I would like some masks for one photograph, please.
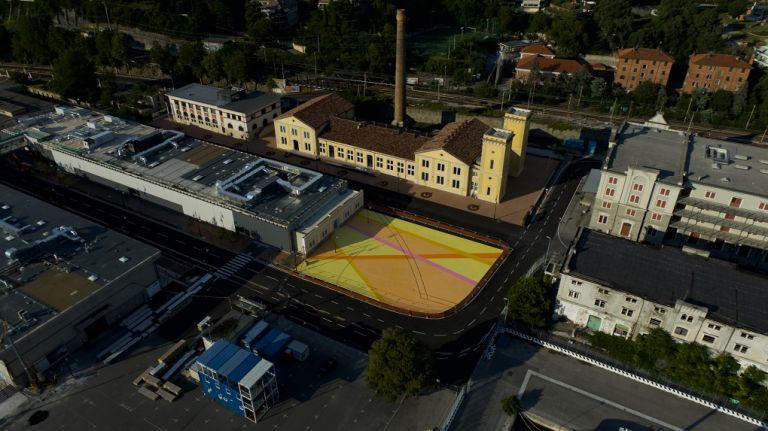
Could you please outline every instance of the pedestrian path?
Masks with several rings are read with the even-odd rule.
[[[236,256],[229,261],[215,272],[214,275],[219,278],[226,279],[231,278],[236,272],[249,263],[253,261],[253,257],[248,253],[241,253]]]

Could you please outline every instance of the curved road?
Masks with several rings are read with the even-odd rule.
[[[503,223],[489,223],[489,219],[422,201],[412,202],[404,200],[401,195],[376,189],[377,202],[412,210],[416,204],[420,213],[430,216],[438,214],[446,221],[451,221],[506,240],[514,250],[473,302],[454,315],[441,319],[421,319],[398,314],[364,303],[285,273],[274,267],[253,263],[240,270],[232,278],[215,282],[206,294],[223,300],[238,290],[258,297],[279,313],[362,350],[367,350],[383,328],[399,326],[409,331],[435,349],[443,381],[458,381],[468,376],[484,340],[503,307],[506,287],[527,272],[530,267],[546,253],[548,237],[554,237],[559,219],[565,210],[582,176],[593,166],[582,163],[571,166],[551,189],[547,201],[542,204],[536,222],[524,229]],[[236,254],[184,233],[164,223],[144,217],[120,205],[119,199],[110,202],[80,193],[72,189],[54,185],[30,174],[22,174],[9,163],[0,170],[0,182],[159,248],[166,256],[211,272],[232,259]],[[104,193],[115,195],[114,190],[104,187]]]

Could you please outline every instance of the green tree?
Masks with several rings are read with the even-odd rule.
[[[0,25],[0,59],[5,60],[10,59],[11,54],[12,38],[11,34],[4,26]]]
[[[555,14],[552,20],[552,24],[548,34],[556,43],[558,55],[562,57],[574,57],[586,50],[590,43],[588,30],[585,24],[584,15],[576,12],[560,12]]]
[[[474,85],[474,89],[473,90],[474,94],[478,97],[485,98],[491,98],[496,96],[497,92],[496,88],[488,82],[484,81],[480,81]]]
[[[34,14],[32,15],[19,17],[16,23],[16,31],[12,40],[12,50],[14,58],[21,62],[30,63],[49,63],[51,59],[51,53],[48,47],[48,36],[52,23],[50,17],[46,15]]]
[[[507,317],[533,327],[542,328],[546,326],[549,320],[549,314],[551,310],[552,300],[550,293],[547,288],[542,282],[535,278],[528,277],[518,279],[516,283],[510,288],[507,294]]]
[[[548,33],[552,25],[552,20],[549,15],[540,11],[532,15],[530,22],[526,32],[535,34],[540,33]]]
[[[117,91],[117,87],[115,74],[110,71],[103,74],[98,78],[99,88],[99,103],[104,106],[110,106],[112,102],[114,93]]]
[[[501,400],[502,411],[509,416],[514,416],[518,414],[520,408],[520,404],[518,398],[514,395],[505,398]]]
[[[712,95],[711,108],[716,111],[728,113],[732,109],[733,105],[734,95],[732,92],[726,90],[718,89]]]
[[[119,66],[126,65],[129,59],[130,43],[130,38],[127,34],[120,32],[114,32],[111,39],[110,55],[114,65]]]
[[[242,83],[248,80],[250,76],[250,64],[248,55],[244,49],[237,49],[224,57],[223,64],[228,81],[238,83]]]
[[[649,370],[662,370],[666,368],[674,356],[677,348],[677,344],[667,332],[659,328],[654,328],[646,334],[637,337],[634,342],[634,349],[635,353],[633,359],[629,362]]]
[[[217,81],[225,77],[224,67],[223,62],[222,56],[217,52],[209,52],[205,54],[202,62],[202,66],[205,72],[205,74],[210,80]]]
[[[195,42],[183,43],[180,48],[177,63],[178,72],[183,76],[190,78],[200,79],[202,77],[204,70],[202,64],[202,62],[206,54],[202,42],[199,41]]]
[[[98,85],[94,66],[84,51],[78,48],[70,48],[62,53],[57,61],[55,61],[53,67],[54,79],[50,82],[51,87],[63,97],[89,101],[95,100],[98,95]]]
[[[374,342],[369,352],[369,359],[366,380],[370,389],[379,396],[384,397],[392,402],[402,395],[414,396],[419,394],[423,389],[435,382],[436,374],[435,360],[433,353],[428,347],[401,328],[389,328],[382,331],[382,338]]]
[[[590,86],[590,94],[593,99],[598,100],[602,99],[606,95],[607,91],[607,85],[606,81],[602,78],[597,77],[593,79]]]
[[[714,392],[723,396],[729,396],[735,393],[738,388],[738,373],[740,366],[737,360],[727,353],[722,353],[714,359],[712,366],[712,387]]]
[[[162,46],[156,41],[154,41],[150,49],[150,57],[152,62],[158,65],[163,73],[172,74],[175,67],[175,57],[170,52],[169,48],[166,46]]]
[[[634,102],[642,106],[655,106],[657,100],[658,94],[658,90],[656,86],[653,82],[649,81],[643,81],[631,92]]]
[[[632,19],[631,6],[629,0],[601,0],[596,4],[594,12],[594,18],[600,29],[602,36],[609,44],[612,49],[616,49],[626,46],[629,35],[632,30]]]

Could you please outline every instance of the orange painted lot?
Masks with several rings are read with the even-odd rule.
[[[297,269],[303,273],[381,302],[408,310],[427,313],[438,313],[448,310],[466,298],[501,254],[503,250],[461,237],[367,210],[361,210],[314,251]]]

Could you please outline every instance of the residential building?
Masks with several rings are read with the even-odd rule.
[[[689,94],[700,88],[708,92],[713,92],[719,89],[730,91],[736,91],[746,84],[752,68],[750,62],[733,55],[707,53],[709,54],[692,54],[689,58],[688,69],[682,91]]]
[[[276,27],[280,29],[290,29],[295,27],[298,22],[298,0],[250,0],[251,4],[255,4],[259,8],[263,15],[272,20]]]
[[[173,121],[182,124],[193,125],[220,134],[244,140],[249,140],[258,136],[258,132],[268,125],[282,112],[281,105],[281,95],[272,93],[256,93],[246,94],[241,90],[229,90],[193,83],[165,94],[168,100],[168,113]]]
[[[533,13],[538,11],[542,8],[546,6],[547,0],[521,0],[521,6],[525,12]]]
[[[531,56],[539,56],[550,59],[555,59],[555,53],[548,47],[542,43],[536,43],[524,47],[520,49],[520,57],[523,58]]]
[[[3,237],[0,264],[0,327],[3,332],[3,341],[0,347],[0,387],[6,384],[22,386],[29,383],[28,375],[44,374],[90,340],[99,336],[105,328],[118,322],[145,301],[153,288],[159,289],[163,282],[160,250],[0,184],[0,233]]]
[[[763,45],[765,46],[756,47],[753,54],[753,58],[754,62],[763,67],[768,67],[768,45]]]
[[[768,148],[707,138],[669,129],[660,118],[643,124],[626,123],[619,128],[609,143],[609,151],[601,170],[600,183],[589,224],[589,228],[636,241],[644,241],[657,244],[684,245],[700,249],[714,256],[733,260],[759,267],[766,265],[768,258]]]
[[[216,401],[224,407],[253,422],[258,422],[271,406],[275,405],[279,399],[276,371],[273,363],[235,345],[225,340],[219,340],[200,355],[195,364],[195,369],[199,377],[203,395]]]
[[[28,143],[57,164],[63,171],[82,176],[134,196],[140,197],[223,229],[244,233],[264,243],[288,252],[307,254],[362,206],[362,193],[349,189],[346,181],[294,166],[189,138],[176,130],[161,130],[80,108],[57,107],[55,113],[34,118],[34,126],[18,125]]]
[[[671,56],[659,49],[641,48],[628,48],[617,51],[618,60],[616,68],[615,83],[620,85],[627,91],[631,91],[644,81],[649,81],[655,84],[667,87],[674,60]]]
[[[572,59],[552,58],[538,54],[521,57],[516,66],[515,79],[522,81],[527,81],[529,76],[533,70],[537,70],[541,81],[552,80],[561,75],[575,74],[581,71],[583,67],[589,67],[576,60]]]
[[[588,329],[631,338],[657,328],[663,329],[679,342],[694,342],[707,347],[711,354],[729,353],[745,367],[752,365],[768,372],[768,320],[764,317],[768,306],[768,297],[765,293],[768,277],[740,269],[727,262],[687,253],[680,249],[640,244],[585,229],[577,238],[561,273],[555,309],[556,315],[564,317],[575,324]]]
[[[381,124],[353,120],[352,106],[338,96],[332,94],[317,98],[287,112],[275,121],[277,147],[297,154],[364,171],[385,174],[413,183],[464,196],[470,196],[497,203],[504,197],[508,176],[520,176],[522,171],[530,121],[530,111],[512,108],[505,115],[503,129],[494,129],[476,119],[448,124],[434,136]]]
[[[328,5],[337,0],[319,0],[317,6],[318,10],[324,10]],[[360,0],[344,0],[346,1],[352,5],[355,9],[355,10],[359,12],[360,4]]]

